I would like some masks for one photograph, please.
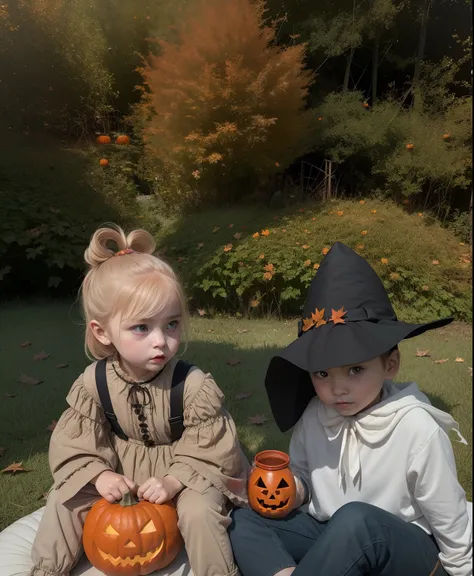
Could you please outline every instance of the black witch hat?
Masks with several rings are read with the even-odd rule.
[[[336,242],[323,260],[309,288],[302,318],[298,327],[298,338],[271,360],[266,375],[265,384],[274,418],[281,431],[286,431],[296,424],[311,399],[315,394],[309,373],[368,361],[389,351],[401,341],[421,334],[429,330],[444,326],[452,322],[453,318],[446,318],[423,324],[410,324],[398,320],[381,280],[365,259],[340,242]]]

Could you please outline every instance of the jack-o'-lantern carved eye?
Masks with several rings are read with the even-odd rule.
[[[281,479],[277,487],[277,489],[279,489],[288,488],[289,486],[285,479]]]
[[[266,486],[261,477],[259,477],[256,483],[256,487],[257,486],[264,489],[266,488]]]
[[[120,534],[109,524],[106,528],[105,531],[106,534],[117,536]]]
[[[143,534],[156,532],[156,528],[154,523],[153,520],[150,520],[143,528],[140,532],[140,534]]]

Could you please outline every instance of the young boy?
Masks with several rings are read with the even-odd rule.
[[[415,383],[393,384],[400,363],[399,342],[450,323],[452,317],[417,326],[398,321],[381,281],[366,261],[345,245],[336,243],[325,258],[309,289],[297,340],[271,360],[266,377],[266,388],[273,414],[280,429],[286,431],[295,425],[290,444],[291,467],[298,486],[297,508],[307,503],[307,513],[296,509],[283,519],[265,519],[247,507],[235,510],[229,530],[234,554],[242,576],[413,576],[472,576],[472,526],[467,510],[465,493],[457,480],[454,456],[447,432],[453,428],[465,443],[450,415],[433,407]]]

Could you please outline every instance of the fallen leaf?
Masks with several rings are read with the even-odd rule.
[[[228,225],[228,228],[233,228],[234,226],[234,224],[232,223]]]
[[[234,357],[229,359],[226,362],[228,365],[233,367],[239,365],[243,361],[237,358]]]
[[[329,248],[328,247],[324,247],[322,250],[322,254],[325,255],[329,252]]]
[[[313,268],[317,270],[318,268],[319,270],[320,264],[316,263],[315,263],[313,266]]]
[[[212,329],[208,329],[207,331],[208,333],[212,333],[215,331]]]
[[[217,226],[213,228],[212,233],[216,233],[221,229],[219,228],[221,227]]]
[[[200,242],[199,244],[198,242],[197,249],[200,250],[203,246],[204,248],[204,243]]]
[[[223,250],[224,252],[228,252],[232,250],[233,246],[234,245],[230,243],[230,244],[225,245]]]
[[[22,373],[18,379],[18,383],[19,382],[23,384],[34,386],[39,384],[44,381],[42,380],[28,376]]]
[[[443,364],[449,361],[449,359],[445,358],[443,359],[439,359],[434,361],[434,364]]]
[[[303,324],[302,331],[305,332],[312,328],[315,324],[314,319],[312,316],[311,318],[307,318],[303,319]]]
[[[264,270],[266,270],[268,272],[274,272],[274,265],[272,263],[268,263],[268,264],[264,266]]]
[[[250,331],[247,329],[237,329],[237,332],[240,334],[248,333]]]
[[[401,276],[397,273],[395,272],[391,272],[393,273],[390,273],[390,279],[394,280],[398,280],[400,277]]]
[[[310,246],[306,244],[302,245],[302,248],[305,249],[305,250],[310,248]]]
[[[259,259],[263,259],[265,258],[265,254],[263,253],[261,253],[258,258],[257,260]]]
[[[381,263],[385,265],[387,265],[389,261],[388,258],[381,258]]]
[[[52,422],[47,426],[47,430],[51,431],[52,432],[55,428],[57,424],[57,422],[56,420],[52,420]]]
[[[464,359],[461,357],[456,357],[455,362],[458,363],[464,363]]]
[[[3,473],[9,473],[14,474],[18,472],[28,472],[28,470],[24,469],[21,462],[17,463],[13,463],[8,466],[2,470],[0,472]]]
[[[423,285],[422,288],[423,291],[429,291],[429,286],[427,285]]]
[[[30,341],[26,341],[22,343],[21,342],[20,347],[24,348],[28,347],[32,345],[32,342]]]
[[[309,267],[311,264],[311,260],[309,259],[307,260],[305,260],[303,264],[305,267]]]
[[[364,236],[366,236],[368,232],[366,230],[362,230],[364,231],[361,231],[361,235]]]
[[[361,200],[358,202],[362,205],[365,204],[365,200]]]
[[[470,376],[472,376],[473,370],[473,368],[472,367],[468,367],[468,371]]]
[[[56,368],[59,369],[63,369],[68,367],[70,365],[67,363],[64,363],[56,365]]]
[[[268,236],[270,233],[271,232],[267,229],[263,230],[261,232],[262,237],[263,236]]]
[[[6,448],[4,447],[0,447],[0,457],[4,455],[6,450]]]
[[[14,398],[18,395],[17,394],[5,393],[5,396],[9,398]]]
[[[429,350],[419,350],[417,349],[415,356],[418,357],[430,357]]]
[[[337,215],[340,216],[342,216],[344,213],[342,210],[341,211],[337,211]]]
[[[432,263],[434,265],[439,265],[439,261],[437,260],[433,260]]]
[[[252,238],[256,239],[260,236],[259,232],[255,232],[252,236]]]
[[[248,419],[249,423],[253,425],[262,425],[269,419],[264,415],[259,414],[254,416],[249,416]]]
[[[199,309],[197,310],[199,315],[202,316],[206,315],[208,313],[203,309]]]
[[[267,271],[265,273],[264,271],[263,278],[268,281],[272,279],[273,276],[271,272]]]
[[[253,395],[250,393],[249,393],[243,392],[245,393],[240,393],[235,396],[235,399],[238,400],[244,400],[249,398]]]
[[[50,354],[43,351],[38,352],[40,353],[35,354],[33,358],[35,362],[42,361],[48,358],[49,358]]]
[[[240,232],[238,232],[233,235],[234,240],[235,239],[238,240],[242,237],[242,233]]]
[[[376,214],[378,212],[376,211],[378,210],[375,209],[371,210],[372,215],[373,214]]]

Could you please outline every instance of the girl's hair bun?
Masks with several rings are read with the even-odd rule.
[[[100,228],[94,233],[86,250],[84,256],[86,262],[90,268],[95,268],[115,255],[118,251],[130,249],[138,253],[151,254],[155,251],[156,243],[152,235],[147,231],[140,229],[135,230],[126,235],[121,227],[112,224],[109,226]]]

